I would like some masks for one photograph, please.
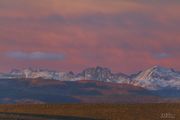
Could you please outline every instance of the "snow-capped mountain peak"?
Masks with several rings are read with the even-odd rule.
[[[145,80],[155,78],[160,78],[160,79],[162,78],[166,80],[168,80],[172,78],[173,77],[179,77],[179,73],[175,71],[172,69],[167,68],[159,66],[154,66],[140,73],[136,78],[137,79],[141,80]]]
[[[180,74],[172,69],[167,68],[159,66],[155,66],[151,67],[151,68],[144,71],[143,71],[137,75],[134,79],[132,83],[135,85],[144,87],[150,89],[157,89],[167,87],[180,87]]]

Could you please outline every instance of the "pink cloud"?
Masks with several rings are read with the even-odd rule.
[[[0,59],[1,71],[9,69],[12,67],[22,67],[35,66],[52,68],[60,70],[73,70],[78,71],[86,67],[96,66],[99,65],[109,67],[116,71],[120,71],[129,73],[152,66],[157,64],[178,69],[180,69],[180,65],[179,60],[180,56],[179,52],[180,40],[179,34],[180,30],[179,27],[180,23],[178,21],[180,18],[179,13],[179,7],[175,4],[166,4],[162,5],[158,4],[154,6],[153,3],[135,2],[131,1],[127,2],[118,1],[92,2],[88,0],[86,2],[80,0],[76,3],[71,4],[71,0],[66,1],[54,0],[52,2],[49,0],[45,0],[45,4],[41,5],[39,2],[35,2],[34,0],[26,2],[20,0],[16,1],[27,7],[27,10],[23,7],[19,8],[19,4],[12,6],[13,2],[11,3],[7,1],[2,4],[8,7],[1,8],[0,17],[0,49],[1,53],[20,51],[24,53],[33,53],[37,51],[40,51],[44,53],[63,53],[67,55],[66,60],[49,61],[47,60],[42,61],[26,60],[17,60],[11,59],[2,55]],[[157,59],[156,55],[159,55],[163,53],[168,55],[171,57],[165,57],[161,59]],[[65,5],[68,5],[72,7],[65,8]]]

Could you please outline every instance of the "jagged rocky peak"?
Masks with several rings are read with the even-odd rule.
[[[110,69],[98,66],[96,67],[88,68],[84,70],[79,74],[82,76],[84,76],[85,80],[86,79],[92,80],[90,79],[95,80],[106,81],[114,74],[112,74]]]
[[[112,72],[109,68],[97,66],[98,67],[88,68],[84,70],[79,74],[77,75],[80,76],[87,80],[95,80],[107,82],[111,82],[124,83],[129,83],[129,76],[126,75],[122,73],[112,73]]]

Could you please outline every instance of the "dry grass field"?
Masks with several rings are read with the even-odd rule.
[[[68,116],[83,117],[99,119],[106,120],[162,120],[180,120],[180,104],[172,104],[168,103],[166,104],[62,104],[64,105],[52,104],[32,105],[0,105],[0,112],[3,113],[17,113],[23,114],[21,113],[27,114],[36,115],[40,115],[61,116]]]

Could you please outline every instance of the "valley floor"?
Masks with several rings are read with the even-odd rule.
[[[0,120],[14,120],[12,119],[17,120],[17,118],[17,117],[21,117],[18,120],[71,120],[91,120],[95,119],[108,120],[170,120],[168,119],[175,120],[180,120],[180,104],[166,103],[160,104],[156,103],[158,104],[55,104],[23,105],[0,105],[0,116]],[[1,119],[2,117],[7,118],[8,119]],[[11,117],[13,118],[9,119],[6,117]],[[62,116],[70,116],[68,117],[60,117]]]

